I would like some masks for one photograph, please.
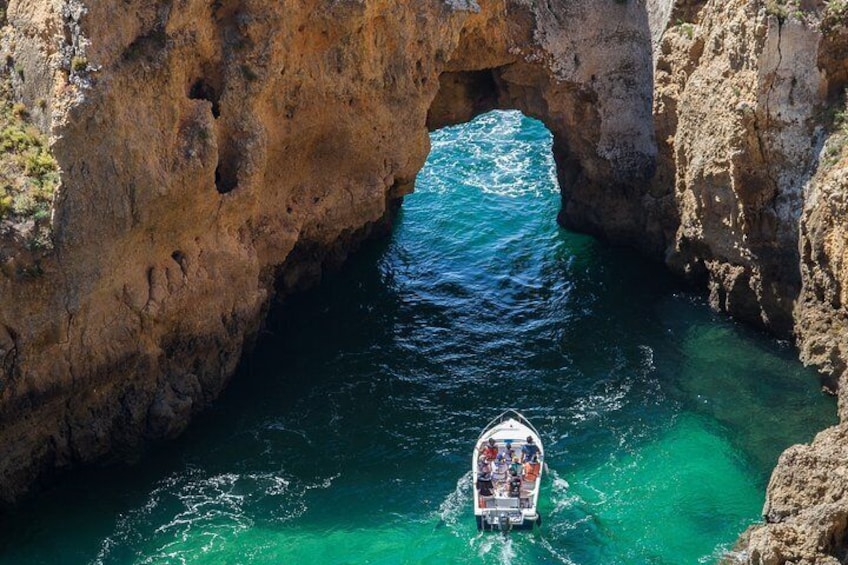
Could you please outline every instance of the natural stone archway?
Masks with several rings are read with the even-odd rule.
[[[509,4],[513,11],[496,20],[484,13],[476,16],[480,23],[467,25],[454,55],[440,77],[440,88],[428,112],[427,124],[430,129],[465,121],[490,109],[517,109],[543,122],[552,133],[559,180],[563,195],[563,224],[617,241],[639,241],[639,246],[655,253],[664,246],[661,238],[641,238],[645,230],[645,215],[642,199],[655,172],[657,152],[651,111],[653,67],[648,10],[639,3],[600,10],[598,6],[561,2],[554,9],[534,6],[521,9]],[[527,37],[528,29],[515,24],[532,21],[533,37]],[[589,39],[586,29],[599,32]]]

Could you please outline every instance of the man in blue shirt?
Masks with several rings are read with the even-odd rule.
[[[522,456],[523,462],[528,462],[533,460],[533,457],[539,452],[538,446],[534,442],[532,436],[527,436],[527,442],[522,448]]]

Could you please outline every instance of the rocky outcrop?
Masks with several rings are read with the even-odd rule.
[[[313,283],[376,230],[383,230],[428,155],[428,130],[463,121],[492,108],[516,108],[542,120],[553,134],[565,225],[639,248],[709,289],[712,305],[783,336],[796,335],[804,359],[825,369],[834,390],[846,367],[845,173],[839,100],[847,79],[844,3],[809,0],[797,4],[773,0],[419,0],[307,0],[279,3],[262,0],[11,0],[0,43],[14,92],[36,125],[49,135],[62,178],[52,206],[52,248],[34,253],[6,237],[0,246],[0,501],[9,502],[62,469],[108,458],[133,455],[148,442],[174,436],[222,390],[273,298]],[[749,560],[765,563],[838,556],[844,547],[842,427],[783,455],[770,488],[764,529],[752,532]],[[821,470],[821,489],[805,477]],[[817,508],[820,490],[830,497]]]
[[[740,1],[689,4],[687,13],[676,18],[663,37],[657,65],[655,110],[662,176],[656,182],[673,179],[676,227],[667,247],[667,264],[684,275],[706,278],[713,306],[782,335],[795,335],[804,361],[821,367],[826,387],[844,396],[846,331],[843,301],[846,179],[844,104],[847,6],[834,2],[764,2]],[[770,481],[764,513],[765,524],[750,531],[740,559],[752,563],[838,563],[847,559],[848,469],[846,462],[846,401],[839,398],[843,423],[818,435],[810,445],[792,447],[783,454]]]

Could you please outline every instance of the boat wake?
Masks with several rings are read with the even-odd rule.
[[[450,528],[457,536],[461,530],[460,524],[466,513],[470,504],[471,499],[472,477],[472,472],[468,471],[458,480],[455,488],[440,505],[438,513],[440,525],[444,524]]]

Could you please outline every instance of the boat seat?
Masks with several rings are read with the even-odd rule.
[[[489,504],[487,501],[487,508],[519,508],[519,498],[511,497],[496,497]]]

